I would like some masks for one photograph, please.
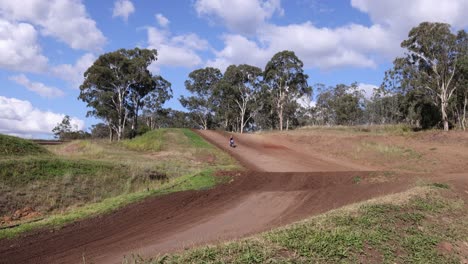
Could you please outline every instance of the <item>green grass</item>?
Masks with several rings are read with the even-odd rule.
[[[16,210],[31,206],[43,214],[48,214],[58,210],[63,210],[70,206],[79,206],[91,202],[97,202],[110,197],[133,192],[148,188],[158,187],[166,178],[164,174],[154,170],[148,170],[121,164],[114,164],[108,161],[72,160],[52,157],[54,158],[43,158],[0,160],[0,200],[2,204],[0,211],[0,215],[9,215]]]
[[[122,145],[131,150],[140,151],[158,151],[162,150],[162,147],[164,143],[164,135],[169,130],[165,129],[157,129],[159,130],[150,131],[140,136],[133,139],[127,140],[123,140],[121,143]]]
[[[465,206],[461,200],[446,197],[447,190],[426,188],[419,191],[408,192],[405,197],[396,196],[379,201],[368,202],[361,205],[337,210],[282,228],[241,240],[218,245],[198,248],[175,254],[169,254],[149,259],[144,259],[137,256],[131,256],[124,259],[123,263],[460,263],[460,256],[455,252],[442,252],[438,250],[438,244],[444,241],[454,245],[468,239],[468,213]]]
[[[35,155],[46,155],[50,154],[45,148],[29,140],[23,139],[16,137],[0,134],[0,158],[5,158],[9,157]]]
[[[62,177],[66,175],[73,177],[80,176],[87,176],[109,174],[121,174],[122,169],[126,168],[123,166],[116,166],[109,162],[82,160],[70,160],[58,158],[33,158],[25,160],[10,159],[8,160],[0,160],[0,182],[9,185],[23,185],[32,181],[45,180],[50,180],[57,177]]]
[[[196,134],[196,133],[189,129],[182,129],[183,134],[189,139],[190,145],[196,148],[214,148],[214,147],[202,138]]]
[[[364,141],[361,145],[364,149],[368,149],[374,151],[378,153],[386,156],[397,157],[401,157],[413,159],[418,159],[422,157],[422,155],[416,151],[415,150],[394,145],[389,145],[378,143],[371,141]]]
[[[442,183],[432,183],[431,186],[438,188],[446,189],[450,189],[450,186],[448,184]]]

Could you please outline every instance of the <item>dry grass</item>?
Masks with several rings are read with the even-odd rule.
[[[47,146],[49,155],[33,157],[12,157],[0,160],[0,225],[4,216],[7,221],[2,224],[9,224],[23,219],[15,219],[15,211],[31,207],[42,217],[67,211],[71,208],[78,209],[90,203],[100,203],[114,197],[132,197],[136,194],[145,193],[142,197],[167,185],[176,182],[179,178],[219,170],[227,170],[239,168],[235,160],[225,153],[207,143],[190,130],[184,129],[165,129],[152,132],[142,137],[120,143],[110,143],[104,140],[100,141],[91,141],[87,140],[75,141],[63,145]],[[193,186],[199,186],[199,181]],[[209,182],[204,182],[211,186]]]

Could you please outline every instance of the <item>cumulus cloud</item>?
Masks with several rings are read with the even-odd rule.
[[[116,2],[115,0],[113,11],[113,17],[120,17],[125,21],[127,21],[130,14],[131,14],[135,12],[135,8],[132,2],[128,0],[117,0]]]
[[[159,13],[155,15],[155,17],[158,23],[161,27],[167,27],[169,25],[170,21],[163,15]]]
[[[29,90],[40,95],[41,97],[50,98],[62,97],[65,95],[63,91],[57,88],[53,87],[46,86],[45,84],[38,82],[32,82],[23,74],[20,75],[12,76],[9,79],[25,87]]]
[[[38,136],[46,134],[48,135],[52,135],[52,130],[57,124],[61,122],[65,115],[48,111],[43,111],[36,108],[28,101],[21,100],[14,98],[9,98],[0,96],[0,133],[24,136]],[[71,125],[76,130],[84,130],[84,121],[77,118],[71,118]]]
[[[359,83],[358,85],[358,89],[362,91],[363,91],[364,95],[366,99],[370,99],[373,95],[375,91],[375,89],[378,89],[379,87],[375,85],[371,84]]]
[[[280,15],[284,15],[284,11],[281,7],[281,0],[196,0],[194,4],[195,9],[200,17],[205,17],[212,20],[219,20],[229,29],[237,33],[253,34],[259,28],[276,13]]]
[[[309,68],[314,67],[324,69],[328,69],[347,66],[356,67],[375,67],[376,63],[371,57],[389,49],[386,45],[382,45],[371,39],[366,43],[359,44],[361,38],[368,36],[375,35],[381,38],[381,40],[388,40],[392,37],[386,34],[382,29],[376,26],[366,27],[355,25],[351,25],[333,29],[315,27],[309,22],[301,24],[292,24],[285,26],[267,25],[260,30],[256,39],[252,39],[239,35],[223,35],[224,49],[215,52],[215,58],[207,62],[207,65],[224,69],[231,64],[247,63],[260,67],[264,67],[269,59],[276,53],[285,50],[292,50],[304,62],[305,68]],[[357,36],[352,34],[358,32]]]
[[[202,64],[202,59],[196,52],[209,49],[209,45],[207,41],[192,33],[190,34],[172,36],[170,32],[166,30],[161,30],[154,27],[147,27],[148,41],[148,48],[157,49],[158,53],[158,59],[151,68],[163,66],[186,67],[190,68]]]
[[[33,26],[27,23],[12,23],[6,20],[0,19],[0,68],[19,71],[40,72],[44,71],[47,67],[48,59],[42,55],[40,46],[37,41],[37,33]]]
[[[400,44],[406,37],[410,29],[424,21],[438,21],[450,23],[456,28],[466,28],[468,24],[465,12],[468,8],[468,1],[458,0],[441,2],[436,0],[417,0],[408,2],[401,0],[384,0],[380,1],[366,0],[351,0],[351,6],[368,14],[373,22],[372,26],[353,23],[336,27],[319,27],[308,21],[303,23],[283,25],[276,25],[266,20],[277,10],[282,10],[279,2],[269,2],[276,7],[267,12],[260,12],[259,6],[270,1],[250,1],[246,3],[242,1],[231,1],[227,9],[222,0],[200,0],[195,2],[195,8],[198,14],[217,17],[223,21],[228,28],[237,32],[223,35],[224,47],[215,52],[215,58],[208,61],[207,65],[224,69],[231,64],[247,63],[262,67],[277,52],[284,50],[293,50],[299,58],[303,61],[306,68],[332,69],[342,67],[350,67],[373,68],[383,61],[388,61],[403,53]],[[243,16],[234,15],[238,10],[257,10],[251,13],[247,11],[247,23],[243,24]],[[249,27],[255,29],[255,36],[245,34]]]
[[[443,22],[448,23],[458,28],[463,28],[468,26],[468,21],[466,18],[466,10],[468,10],[468,1],[464,0],[439,1],[437,0],[414,0],[410,1],[400,0],[383,0],[379,1],[369,0],[351,0],[351,5],[361,11],[368,14],[373,22],[379,24],[390,27],[395,30],[402,31],[406,33],[413,27],[424,21],[437,22]]]
[[[257,66],[263,68],[266,64],[266,63],[272,56],[274,54],[272,50],[268,48],[263,48],[258,45],[255,41],[250,40],[243,36],[239,35],[228,35],[223,35],[224,47],[222,50],[215,52],[216,58],[208,61],[206,64],[209,66],[218,68],[223,71],[231,64],[248,64]]]
[[[102,33],[96,26],[96,22],[90,18],[83,3],[78,0],[53,0],[49,1],[37,0],[25,0],[23,1],[0,1],[0,17],[10,21],[16,21],[27,22],[39,27],[42,34],[46,36],[51,36],[65,43],[74,49],[93,50],[100,49],[104,45],[106,40]]]
[[[93,64],[97,57],[91,53],[86,53],[75,62],[75,64],[63,64],[53,67],[51,70],[54,75],[68,82],[73,88],[78,89],[83,82],[84,78],[84,72]]]

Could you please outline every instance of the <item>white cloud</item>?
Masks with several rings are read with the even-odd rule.
[[[253,34],[270,18],[276,13],[283,15],[284,11],[281,7],[281,0],[196,0],[194,5],[195,9],[199,16],[205,16],[210,19],[219,20],[231,30],[238,33]]]
[[[370,99],[373,95],[375,91],[374,90],[379,88],[378,86],[370,84],[360,83],[358,85],[358,90],[362,90],[366,99]]]
[[[159,13],[155,15],[155,17],[158,23],[161,27],[167,27],[169,25],[170,21],[163,15]]]
[[[268,60],[270,59],[273,54],[272,50],[267,48],[263,48],[259,47],[255,41],[252,41],[243,36],[239,35],[224,35],[223,38],[225,47],[220,51],[215,52],[216,58],[207,62],[207,66],[218,68],[223,72],[230,64],[248,64],[257,66],[263,68]]]
[[[12,76],[9,79],[25,87],[29,90],[38,94],[42,97],[50,98],[61,97],[65,95],[63,91],[57,88],[53,87],[46,86],[45,84],[37,82],[32,82],[23,74],[20,75]]]
[[[299,105],[304,108],[309,109],[316,106],[316,102],[311,100],[313,99],[312,98],[306,95],[304,95],[296,100]]]
[[[203,59],[195,52],[209,49],[209,45],[207,41],[199,37],[195,34],[191,34],[172,36],[170,32],[152,27],[147,27],[148,39],[148,48],[157,49],[158,53],[158,59],[151,68],[155,69],[155,65],[158,67],[163,66],[186,67],[190,68],[201,64]]]
[[[28,101],[21,100],[14,98],[9,98],[0,96],[0,133],[7,134],[11,134],[23,136],[36,136],[45,134],[52,135],[52,130],[57,124],[61,122],[65,115],[48,111],[43,111],[36,108]],[[74,129],[79,130],[84,130],[84,121],[77,118],[71,118],[71,124]]]
[[[368,45],[363,43],[360,47],[356,42],[363,35],[370,35],[374,28],[357,27],[361,32],[356,32],[356,27],[349,26],[341,27],[334,29],[316,27],[309,22],[301,24],[293,24],[286,26],[267,26],[260,34],[260,43],[266,43],[273,54],[282,50],[291,50],[295,51],[297,56],[303,61],[306,67],[315,67],[324,69],[347,66],[368,67],[375,67],[375,62],[366,55],[370,53],[378,51],[381,47],[377,45]]]
[[[93,64],[96,59],[94,55],[90,53],[86,53],[76,61],[75,65],[69,64],[63,64],[53,67],[51,70],[54,75],[68,82],[72,85],[72,88],[78,89],[82,83],[84,79],[84,72]]]
[[[458,28],[463,28],[468,26],[468,20],[466,17],[466,12],[468,9],[468,1],[464,0],[452,0],[448,1],[430,0],[414,0],[410,1],[402,0],[382,0],[378,1],[372,0],[351,0],[351,5],[359,10],[368,14],[374,23],[390,27],[394,30],[402,31],[406,34],[413,27],[424,21],[435,22],[443,22],[448,23]]]
[[[129,15],[135,12],[135,8],[132,2],[128,0],[118,0],[114,2],[113,17],[122,17],[126,22],[128,19]]]
[[[45,70],[47,66],[48,60],[45,56],[42,55],[40,46],[37,42],[37,33],[33,26],[27,23],[12,23],[2,19],[0,19],[0,68],[19,71],[40,72]]]
[[[51,36],[65,43],[74,49],[97,50],[101,48],[105,44],[106,40],[102,33],[96,26],[96,22],[90,18],[83,3],[79,0],[52,0],[48,1],[38,0],[32,0],[14,1],[2,0],[0,3],[0,17],[12,21],[18,21],[31,23],[39,27],[42,34],[46,36]]]
[[[248,63],[262,68],[274,54],[283,50],[292,50],[304,63],[305,68],[317,68],[326,69],[349,66],[356,67],[375,67],[376,63],[373,58],[383,51],[389,50],[389,47],[371,39],[366,43],[360,44],[360,39],[374,35],[380,38],[378,40],[383,42],[391,38],[385,31],[378,27],[367,27],[355,25],[351,25],[334,29],[316,27],[309,22],[301,24],[293,24],[286,26],[282,26],[268,25],[259,30],[258,37],[252,40],[240,35],[227,35],[223,36],[224,46],[222,50],[215,52],[215,58],[208,61],[207,65],[224,69],[231,64]]]
[[[382,45],[387,47],[381,51],[393,57],[403,54],[400,46],[401,42],[407,38],[409,32],[412,28],[417,26],[422,22],[438,22],[449,23],[456,29],[462,29],[468,27],[468,19],[466,19],[466,12],[468,9],[468,1],[464,0],[452,0],[448,1],[428,0],[415,0],[411,1],[399,0],[382,0],[378,1],[370,0],[351,0],[351,5],[355,8],[369,15],[373,23],[375,23],[372,27],[379,27],[381,32],[385,33],[389,37],[385,40],[382,40],[382,35],[375,31],[361,39],[362,44],[369,44],[369,40],[375,44],[372,45]]]
[[[449,23],[458,29],[467,27],[466,10],[468,10],[468,1],[464,0],[441,1],[433,0],[417,0],[413,1],[393,0],[374,1],[370,0],[352,0],[351,5],[363,12],[368,13],[374,24],[369,26],[357,24],[348,24],[333,28],[327,27],[318,27],[309,21],[297,24],[275,25],[266,21],[275,11],[281,8],[278,1],[276,9],[269,9],[272,13],[263,13],[257,8],[268,1],[250,1],[246,3],[242,1],[234,1],[227,5],[221,0],[200,0],[195,3],[195,8],[199,15],[205,15],[214,16],[221,19],[229,29],[242,33],[246,32],[248,28],[255,28],[256,35],[248,37],[241,34],[223,35],[224,47],[215,52],[215,58],[208,61],[207,65],[225,69],[229,64],[249,63],[263,68],[267,61],[277,52],[284,50],[292,50],[304,63],[305,68],[311,68],[330,69],[342,67],[352,67],[373,68],[383,61],[389,61],[403,53],[400,44],[407,36],[410,29],[424,21],[440,21]],[[245,21],[243,16],[237,14],[241,10],[247,14]]]

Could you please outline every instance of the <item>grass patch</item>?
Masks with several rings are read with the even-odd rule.
[[[81,206],[90,202],[97,202],[110,197],[135,192],[149,188],[154,188],[159,186],[168,179],[164,172],[120,164],[114,164],[107,161],[73,160],[54,158],[46,159],[40,158],[32,159],[0,160],[0,215],[12,215],[16,210],[31,207],[42,214],[46,214],[63,210],[71,206]]]
[[[448,184],[442,183],[433,183],[429,185],[437,188],[446,189],[450,189],[450,186]]]
[[[18,156],[25,156],[32,155],[30,156],[39,155],[46,155],[50,154],[45,148],[29,140],[23,139],[17,137],[4,135],[0,134],[0,158],[4,158]]]
[[[49,180],[58,177],[68,176],[73,177],[85,175],[88,176],[100,174],[119,174],[120,169],[108,162],[83,160],[71,160],[56,158],[45,159],[43,158],[31,158],[33,159],[21,160],[12,159],[8,160],[0,160],[0,180],[3,184],[10,185],[23,185],[32,181],[43,180]]]
[[[197,134],[191,130],[189,129],[183,128],[185,129],[182,129],[183,134],[188,138],[191,146],[197,148],[213,148],[213,146],[206,141]]]
[[[461,256],[456,252],[440,252],[438,246],[442,241],[454,245],[467,238],[458,234],[467,230],[468,213],[461,201],[444,195],[445,190],[419,187],[418,191],[408,192],[403,195],[394,195],[386,199],[376,200],[359,205],[337,210],[282,228],[241,240],[218,245],[199,248],[176,254],[169,254],[149,259],[145,259],[135,256],[125,259],[123,263],[459,263]]]
[[[355,176],[353,179],[353,183],[355,184],[359,184],[362,180],[363,179],[359,176]]]
[[[164,135],[169,130],[165,129],[157,129],[159,130],[150,131],[146,133],[141,136],[131,139],[122,141],[121,144],[125,147],[131,150],[140,151],[161,151],[164,143]]]
[[[388,145],[374,142],[370,141],[364,141],[361,145],[365,148],[386,156],[399,157],[401,157],[413,159],[418,159],[422,157],[422,155],[416,151],[412,149],[397,146],[393,145]]]

